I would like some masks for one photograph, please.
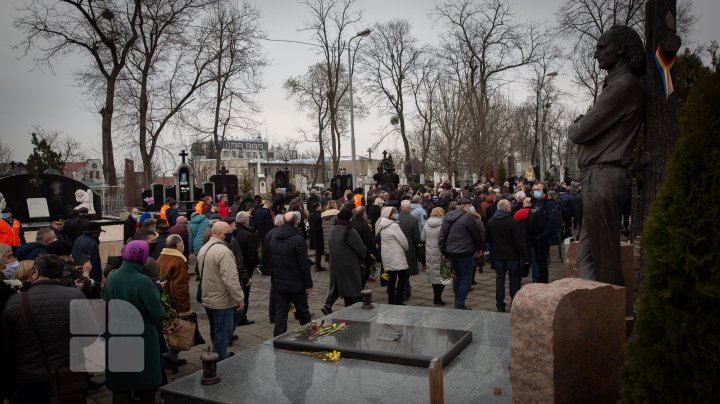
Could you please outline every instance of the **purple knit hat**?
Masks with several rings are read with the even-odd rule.
[[[147,242],[142,240],[134,240],[127,244],[123,250],[122,257],[124,261],[129,261],[145,265],[149,254],[149,246]]]

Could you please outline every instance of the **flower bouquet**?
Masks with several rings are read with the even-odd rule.
[[[452,271],[450,263],[445,259],[442,259],[441,262],[440,271],[443,285],[447,285],[451,283],[454,278],[454,274]]]
[[[324,362],[336,362],[340,360],[341,355],[340,351],[334,350],[332,351],[309,352],[305,351],[301,352],[297,352],[298,354],[308,356],[320,360]]]
[[[337,323],[333,323],[326,326],[320,325],[315,333],[311,334],[308,338],[309,342],[315,340],[321,337],[327,336],[345,330],[348,326],[347,322],[343,321]]]

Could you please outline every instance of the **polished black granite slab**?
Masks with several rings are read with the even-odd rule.
[[[440,358],[446,367],[472,340],[472,331],[444,329],[378,323],[367,321],[357,321],[339,318],[335,322],[346,322],[349,326],[341,331],[309,341],[311,333],[309,325],[291,331],[274,339],[272,344],[277,348],[299,351],[324,351],[339,350],[344,357],[413,366],[428,367],[432,358]]]
[[[164,402],[169,404],[208,403],[429,403],[428,369],[420,367],[342,357],[338,363],[324,362],[272,346],[275,341],[271,339],[218,364],[218,373],[223,379],[218,385],[200,385],[201,371],[162,387]],[[362,310],[358,304],[324,317],[328,321],[341,319],[391,325],[464,330],[472,332],[472,340],[444,370],[444,397],[446,403],[510,403],[512,395],[509,377],[510,314],[506,313],[441,309],[412,306],[395,306],[376,304],[374,310]]]

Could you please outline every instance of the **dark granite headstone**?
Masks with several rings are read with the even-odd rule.
[[[333,199],[341,198],[346,190],[353,190],[352,177],[351,173],[344,175],[336,175],[331,181],[331,188],[333,195]]]
[[[342,331],[310,341],[307,339],[311,334],[310,325],[296,329],[273,340],[273,345],[277,348],[304,351],[325,351],[338,350],[346,357],[413,366],[428,367],[432,358],[440,358],[446,367],[472,340],[472,332],[465,330],[458,330],[420,327],[405,325],[382,324],[371,322],[336,319],[336,323],[343,321],[348,322],[348,327]]]
[[[176,193],[176,187],[174,186],[170,186],[172,187],[166,187],[165,190],[165,200],[169,199],[167,198],[172,198],[177,200]]]
[[[228,195],[228,201],[233,201],[234,196],[238,194],[238,177],[235,175],[229,175],[214,175],[210,177],[210,182],[215,183],[215,189],[219,195],[220,192]]]
[[[206,182],[202,184],[202,193],[203,193],[209,196],[212,196],[213,201],[217,200],[216,199],[216,197],[215,190],[216,192],[215,184],[211,182]]]
[[[19,174],[0,178],[0,191],[6,200],[7,206],[13,208],[13,216],[22,222],[26,222],[30,219],[27,202],[27,198],[46,198],[50,217],[68,217],[72,211],[79,203],[75,198],[75,192],[79,189],[87,191],[91,188],[80,182],[64,176],[49,174],[34,175],[30,174]],[[96,218],[102,218],[102,209],[101,196],[94,192],[93,203]]]
[[[151,187],[152,195],[154,199],[155,204],[154,206],[159,209],[165,202],[165,186],[162,184],[152,184]]]

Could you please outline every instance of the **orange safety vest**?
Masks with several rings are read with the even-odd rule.
[[[197,205],[196,206],[196,212],[200,214],[202,214],[202,207],[204,203],[204,201],[199,201]]]
[[[12,219],[12,226],[2,219],[0,219],[0,243],[5,244],[12,247],[20,247],[20,238],[19,234],[20,228],[20,223],[17,219]]]
[[[355,207],[357,207],[361,206],[362,202],[362,195],[358,194],[357,194],[355,195],[354,196],[354,203]]]
[[[166,212],[166,211],[169,207],[170,206],[166,204],[162,206],[160,210],[160,218],[166,221],[167,221]]]

